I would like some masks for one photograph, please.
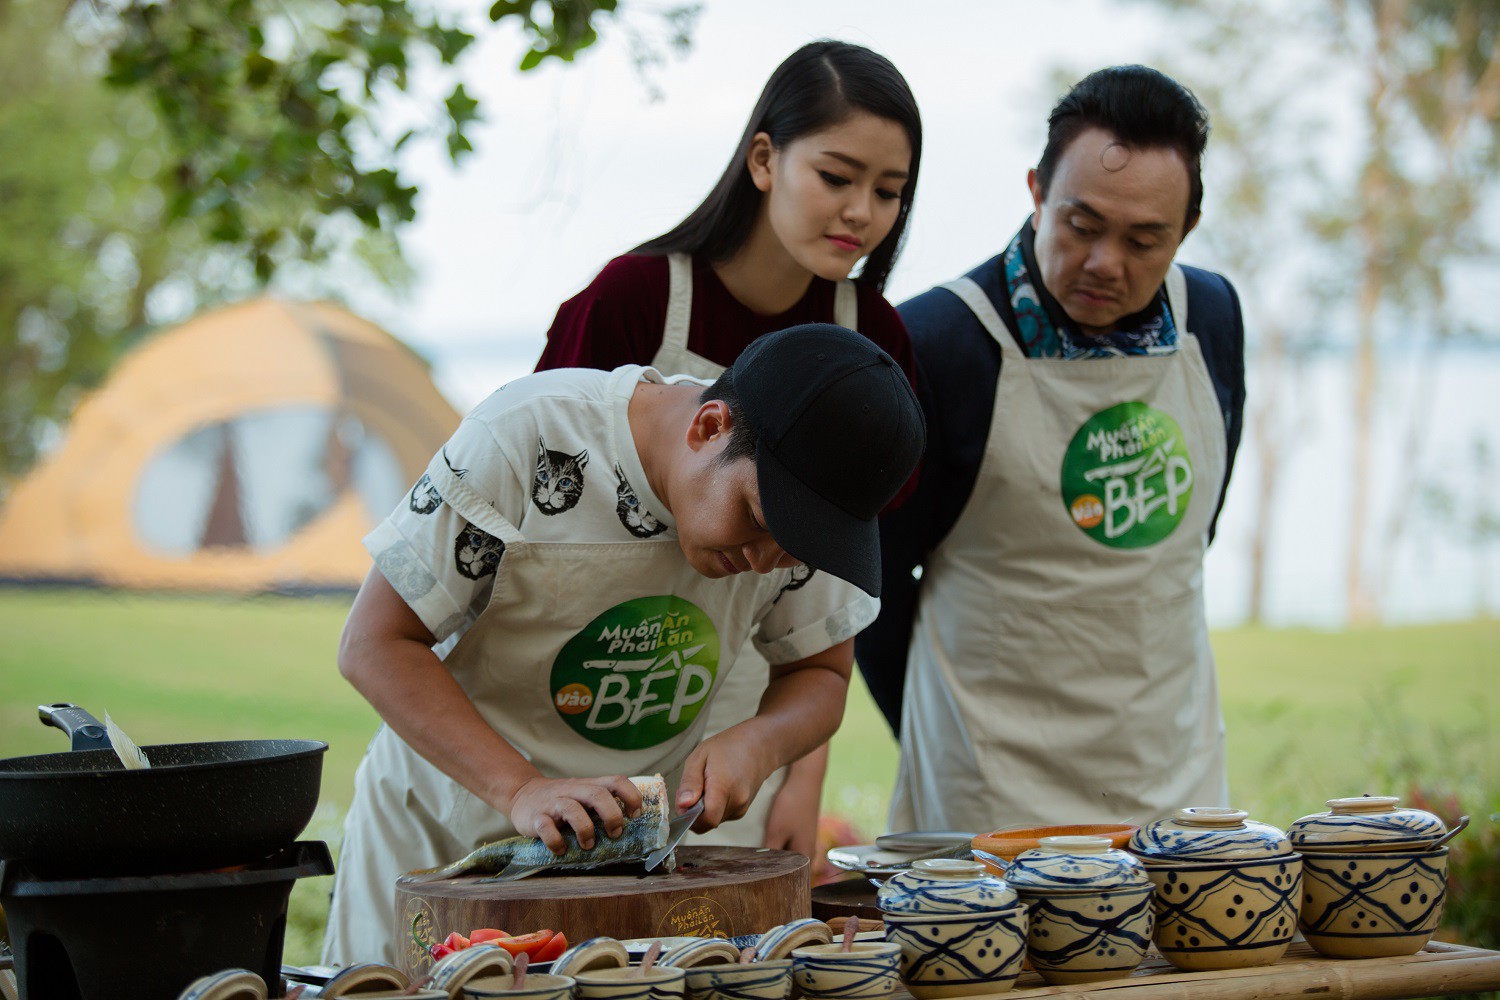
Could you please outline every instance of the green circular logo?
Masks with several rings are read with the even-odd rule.
[[[1061,474],[1062,501],[1074,523],[1094,540],[1113,547],[1132,548],[1154,545],[1171,534],[1181,521],[1191,498],[1194,479],[1191,459],[1178,424],[1169,414],[1140,402],[1123,402],[1095,414],[1076,431],[1064,455]]]
[[[603,612],[565,645],[553,663],[550,680],[554,709],[569,726],[592,742],[613,749],[633,750],[655,746],[681,735],[693,722],[713,689],[720,659],[719,637],[710,617],[693,603],[669,594],[631,599]]]

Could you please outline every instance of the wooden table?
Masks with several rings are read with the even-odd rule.
[[[1181,972],[1152,951],[1132,976],[1110,981],[1063,986],[1047,986],[1036,973],[1023,973],[1012,991],[977,996],[1015,1000],[1038,997],[1094,998],[1098,1000],[1268,1000],[1279,997],[1302,997],[1320,1000],[1409,1000],[1413,998],[1500,990],[1500,952],[1435,942],[1412,956],[1353,960],[1323,958],[1299,940],[1277,964],[1267,967],[1206,972]],[[912,1000],[903,988],[891,1000]]]

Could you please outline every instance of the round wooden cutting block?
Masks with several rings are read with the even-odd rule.
[[[677,936],[728,937],[759,933],[811,913],[809,859],[795,852],[737,847],[688,847],[677,848],[677,871],[647,875],[571,873],[541,874],[510,883],[467,877],[426,884],[396,885],[397,939],[404,942],[404,970],[414,977],[424,974],[432,962],[428,950],[454,930],[466,935],[474,928],[492,927],[518,935],[546,928],[565,933],[571,944],[601,935],[622,939]]]

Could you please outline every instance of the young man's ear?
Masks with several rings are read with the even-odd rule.
[[[726,441],[732,428],[733,416],[728,404],[722,400],[711,400],[700,405],[689,426],[687,433],[687,445],[692,450],[697,451]]]

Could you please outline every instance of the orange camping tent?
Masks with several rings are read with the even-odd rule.
[[[423,362],[392,336],[338,306],[259,299],[212,311],[153,336],[121,360],[105,383],[78,407],[62,445],[20,482],[0,513],[0,579],[81,582],[130,588],[266,591],[357,587],[370,564],[359,538],[393,508],[460,421],[459,415],[437,391]]]

